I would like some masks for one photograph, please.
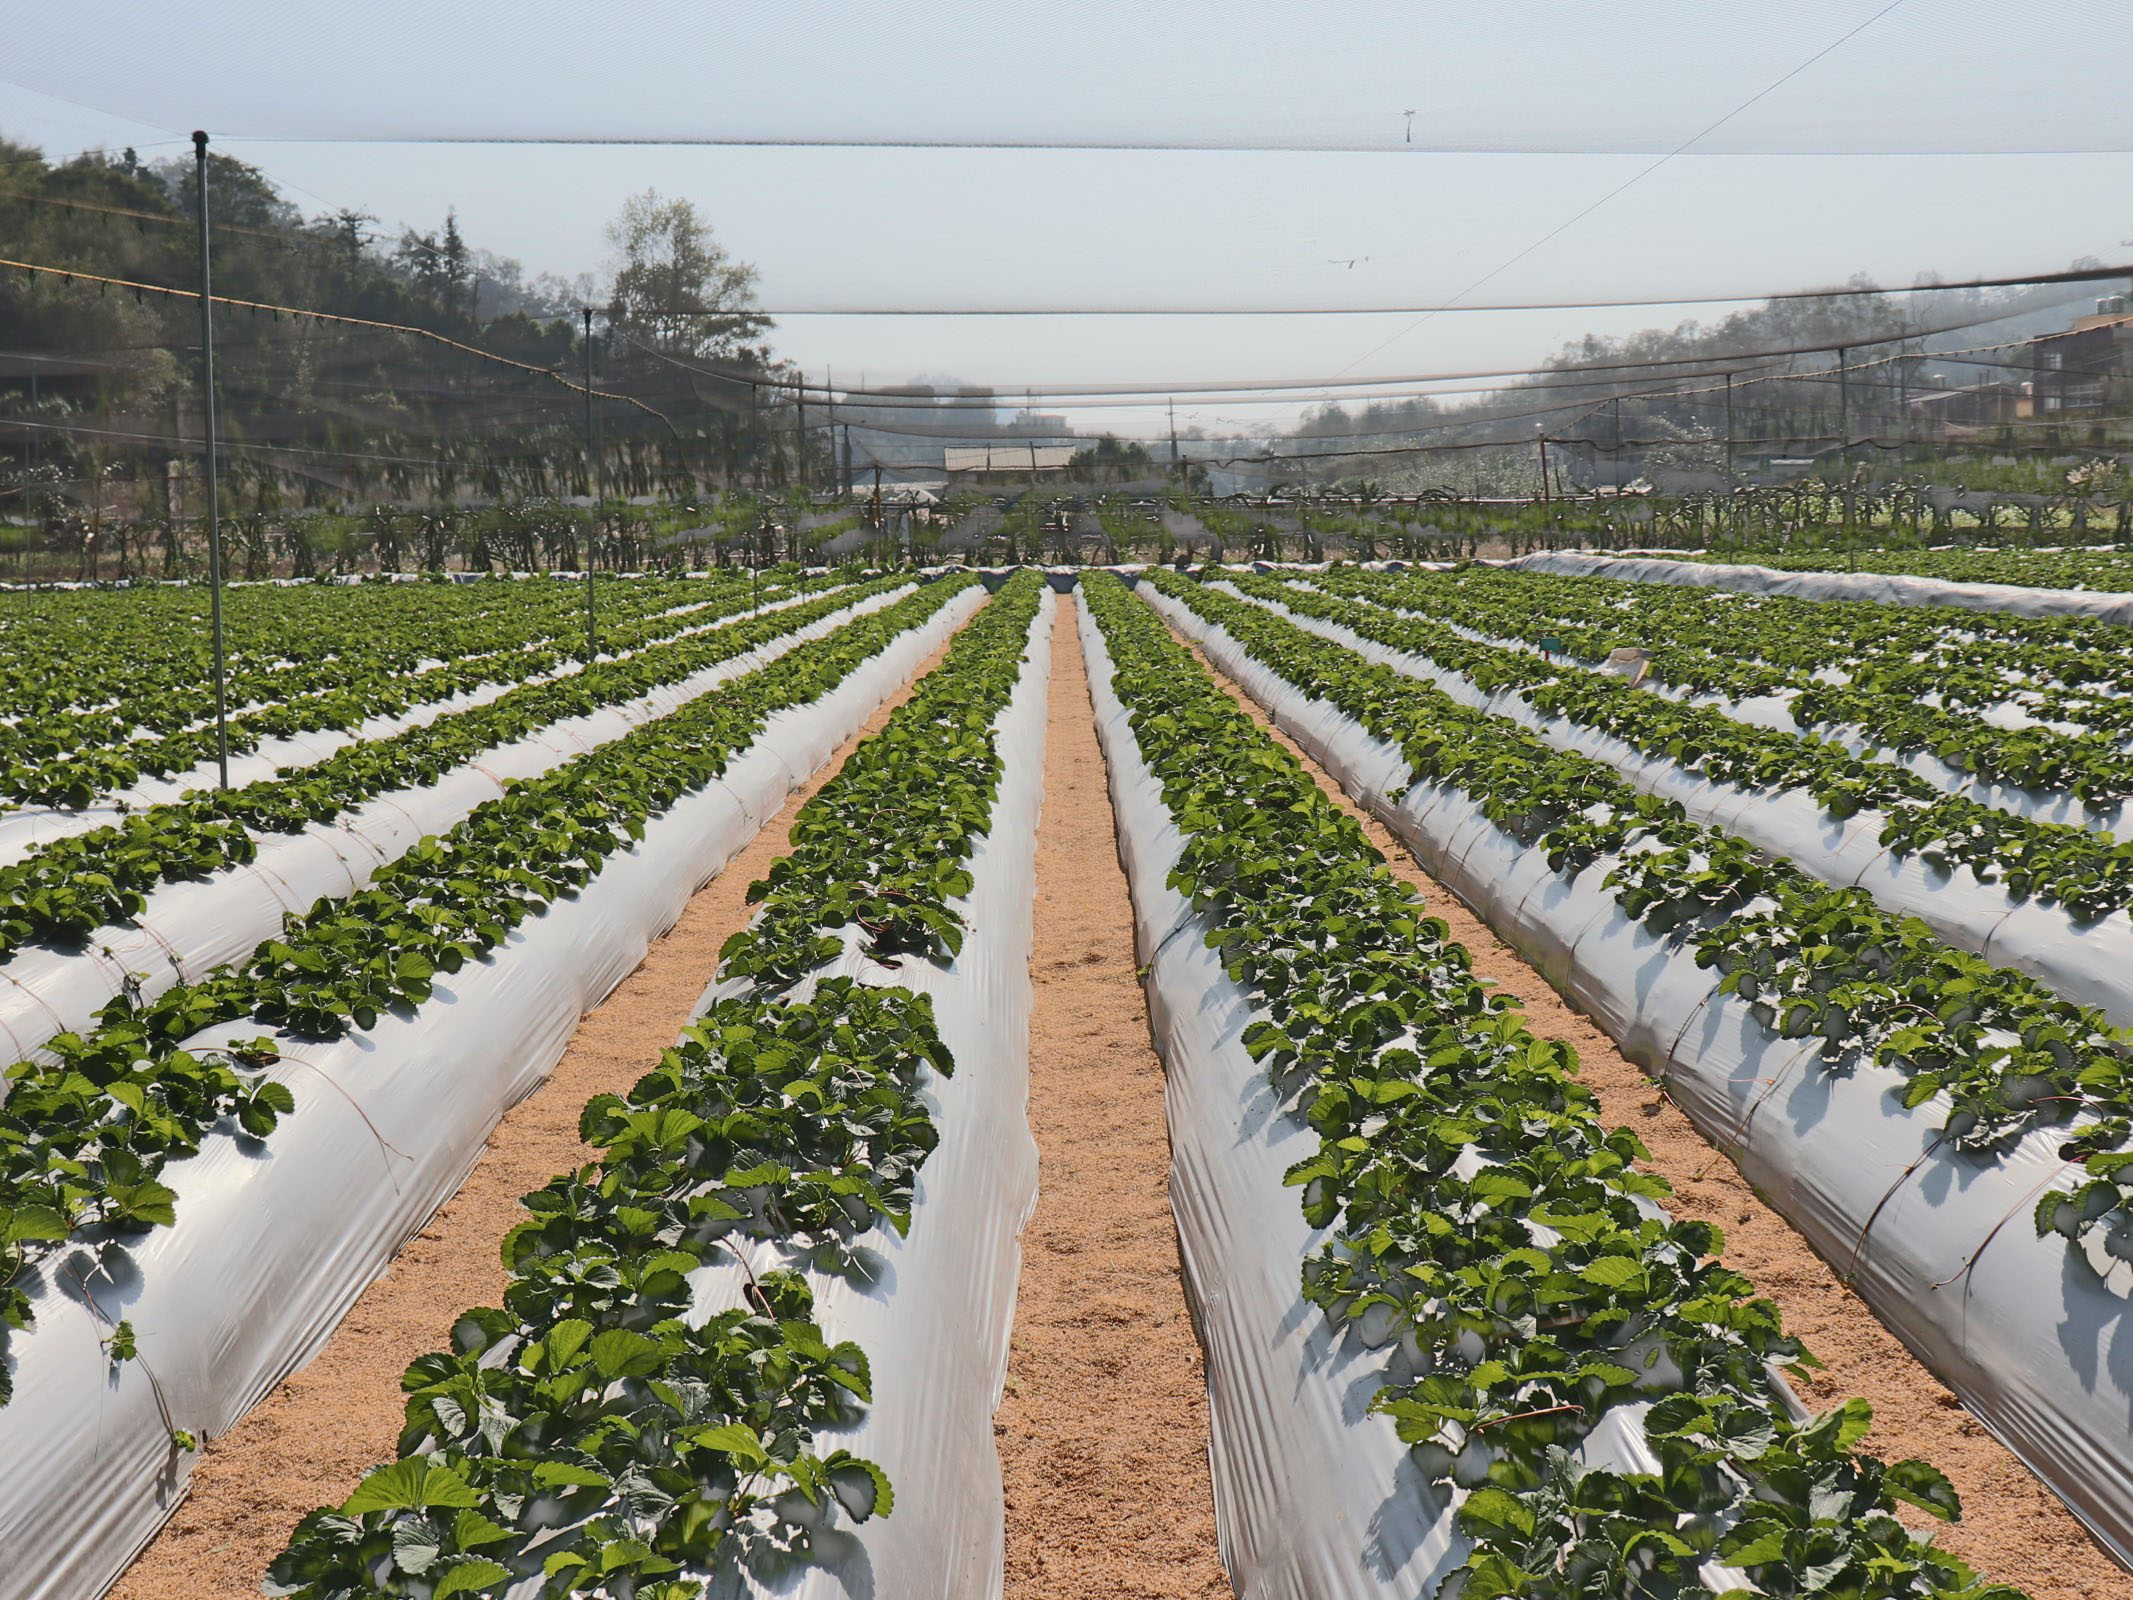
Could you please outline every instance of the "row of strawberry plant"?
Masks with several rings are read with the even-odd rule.
[[[584,670],[511,690],[490,702],[380,738],[352,744],[323,761],[228,791],[196,791],[180,801],[146,808],[107,826],[55,840],[0,870],[0,962],[27,943],[64,943],[137,914],[157,884],[209,876],[255,858],[260,834],[290,834],[345,814],[375,796],[425,785],[489,749],[567,718],[632,700],[801,629],[907,580],[883,579],[830,592],[796,606],[711,627],[748,607],[745,595],[691,615],[691,631],[674,642],[647,644],[632,654],[602,660]]]
[[[539,638],[569,637],[583,617],[582,590],[558,581],[497,578],[468,584],[436,583],[231,587],[225,593],[225,635],[234,704],[329,689],[339,673],[375,662],[410,668],[426,659],[513,649]],[[18,721],[61,713],[124,709],[135,698],[151,717],[172,698],[198,716],[211,709],[204,680],[209,602],[203,588],[151,586],[115,592],[22,594],[0,607],[0,636],[23,665],[0,689],[0,715]],[[607,597],[615,620],[653,614],[703,588],[701,580],[660,578],[616,583]]]
[[[2118,593],[2133,591],[2133,554],[2121,546],[2055,549],[2001,548],[1771,549],[1689,552],[1653,551],[1653,555],[1700,562],[1751,563],[1781,571],[1800,572],[1850,571],[1935,578],[1946,581]]]
[[[1983,882],[1999,882],[2016,899],[2035,897],[2087,922],[2133,905],[2133,843],[2075,825],[2039,821],[1944,791],[1906,768],[1852,754],[1840,745],[1745,723],[1705,707],[1650,695],[1616,676],[1556,664],[1531,652],[1483,643],[1393,611],[1249,575],[1227,579],[1242,592],[1431,662],[1487,693],[1510,691],[1536,712],[1606,734],[1647,756],[1667,758],[1686,772],[1748,790],[1805,789],[1834,821],[1871,809],[1885,814],[1879,841],[1901,857],[1920,856],[1937,868],[1965,865]]]
[[[1627,917],[1724,975],[1723,992],[1738,994],[1773,1036],[1822,1039],[1831,1069],[1867,1059],[1901,1073],[1913,1108],[1947,1097],[1942,1130],[1951,1147],[1988,1158],[2037,1128],[2066,1129],[2065,1157],[2087,1161],[2097,1183],[2133,1185],[2133,1168],[2120,1152],[2133,1138],[2133,1033],[2051,992],[2030,976],[1944,944],[1918,919],[1889,914],[1860,889],[1831,887],[1723,832],[1688,820],[1678,803],[1639,793],[1606,764],[1550,746],[1514,722],[1468,708],[1431,686],[1371,663],[1258,607],[1164,572],[1152,585],[1231,637],[1253,658],[1306,695],[1329,704],[1399,749],[1414,780],[1445,784],[1472,796],[1490,820],[1569,879],[1604,857],[1612,861],[1605,887]],[[2133,1228],[2133,1194],[2117,1210],[2091,1189],[2079,1232],[2109,1238]]]
[[[1795,1423],[1772,1367],[1810,1359],[1746,1278],[1722,1265],[1716,1226],[1654,1214],[1666,1183],[1632,1166],[1644,1152],[1632,1132],[1603,1129],[1568,1046],[1539,1039],[1473,974],[1465,952],[1293,759],[1253,724],[1114,579],[1091,576],[1084,593],[1106,640],[1138,744],[1187,840],[1170,880],[1213,925],[1207,940],[1262,1010],[1244,1041],[1319,1142],[1290,1172],[1309,1220],[1335,1238],[1302,1268],[1306,1295],[1371,1345],[1405,1343],[1412,1356],[1374,1397],[1429,1482],[1452,1491],[1471,1552],[1437,1592],[1462,1597],[1703,1593],[1709,1561],[1743,1571],[1761,1593],[1940,1597],[2004,1595],[1897,1521],[1900,1503],[1949,1519],[1960,1509],[1945,1476],[1920,1461],[1885,1464],[1856,1449],[1871,1420],[1863,1401]],[[1644,1437],[1658,1471],[1607,1470],[1581,1461],[1578,1450],[1611,1413]]]
[[[18,801],[79,807],[142,779],[186,772],[213,758],[218,746],[218,731],[190,696],[145,697],[131,693],[122,707],[102,714],[20,723],[0,735],[0,793]],[[578,617],[562,637],[544,629],[514,648],[462,652],[455,637],[430,638],[400,650],[445,651],[452,659],[411,672],[403,660],[335,660],[329,686],[269,698],[237,711],[227,722],[230,751],[248,753],[267,739],[358,726],[368,718],[400,716],[415,707],[552,672],[583,654]],[[663,606],[651,614],[612,621],[602,644],[610,652],[630,650],[699,625],[697,613]],[[728,580],[700,598],[727,614],[751,603],[748,587]]]
[[[87,1033],[58,1035],[49,1045],[52,1061],[21,1061],[7,1071],[10,1093],[0,1108],[0,1326],[25,1327],[32,1311],[23,1272],[88,1225],[148,1227],[173,1221],[171,1191],[158,1180],[164,1163],[194,1152],[218,1125],[265,1138],[294,1101],[287,1086],[260,1073],[272,1060],[268,1049],[190,1052],[185,1042],[207,1027],[251,1018],[300,1038],[329,1038],[373,1026],[382,1011],[426,1002],[437,979],[502,944],[516,924],[588,880],[680,796],[710,783],[759,736],[774,711],[815,700],[903,632],[946,606],[967,580],[944,579],[614,741],[480,805],[455,827],[380,869],[364,890],[318,903],[248,959],[145,1000],[121,994]]]
[[[413,1363],[401,1459],[368,1475],[344,1504],[310,1514],[270,1570],[270,1589],[316,1600],[372,1594],[432,1593],[609,1593],[672,1600],[699,1595],[697,1575],[759,1539],[805,1559],[837,1506],[857,1521],[892,1510],[894,1490],[876,1463],[814,1444],[822,1428],[851,1425],[872,1395],[866,1354],[825,1335],[799,1273],[750,1267],[749,1245],[764,1241],[795,1254],[840,1247],[875,1225],[910,1228],[918,1173],[939,1137],[922,1092],[928,1074],[955,1070],[926,994],[823,974],[853,933],[877,961],[948,960],[961,945],[971,849],[990,821],[1002,771],[990,731],[1018,680],[1041,585],[1021,574],[964,631],[941,666],[798,815],[789,853],[750,892],[763,910],[722,952],[722,995],[627,1095],[598,1095],[580,1123],[601,1157],[526,1197],[530,1218],[508,1235],[505,1306],[466,1312],[454,1329],[454,1349]],[[695,1309],[689,1274],[721,1265],[747,1274],[745,1304],[707,1317]]]
[[[1463,574],[1398,580],[1332,574],[1328,589],[1442,618],[1493,636],[1552,646],[1592,662],[1625,645],[1646,649],[1655,680],[1682,691],[1738,699],[1782,696],[1796,728],[1854,730],[1871,748],[1932,755],[1963,774],[2038,791],[2067,790],[2094,807],[2111,807],[2133,795],[2133,702],[2116,682],[2110,695],[2087,692],[2080,677],[2072,688],[2029,682],[2039,672],[2088,673],[2095,665],[2088,653],[2055,664],[2027,647],[2002,646],[1933,624],[1883,628],[1883,615],[1908,608],[1710,596],[1700,591],[1523,573],[1472,579]],[[1984,715],[2010,705],[2033,721],[2020,728],[1999,727]],[[1865,618],[1834,617],[1818,632],[1821,612],[1873,612]],[[1774,611],[1773,604],[1801,608],[1805,616]]]
[[[1799,677],[1739,679],[1737,688],[1765,683],[1900,694],[1927,693],[1937,705],[1971,710],[2010,705],[2043,718],[2114,714],[2133,684],[2123,665],[2124,627],[2082,618],[2077,631],[2059,625],[2078,619],[2005,618],[1955,608],[1902,606],[1861,600],[1810,601],[1787,596],[1698,589],[1607,577],[1470,567],[1451,574],[1386,576],[1377,580],[1416,598],[1475,603],[1516,600],[1570,626],[1615,632],[1614,644],[1646,644],[1639,631],[1683,652],[1684,670],[1711,670],[1710,657],[1746,656],[1762,667],[1799,672]],[[1715,629],[1740,646],[1729,653],[1711,648]]]
[[[240,706],[330,690],[345,676],[373,665],[409,672],[438,659],[503,652],[564,635],[582,614],[582,598],[559,584],[498,582],[460,586],[311,586],[230,592],[226,598],[225,636],[232,704]],[[204,594],[148,589],[86,595],[26,597],[0,624],[0,635],[26,658],[24,677],[6,688],[4,702],[11,730],[63,724],[67,715],[86,719],[92,734],[76,743],[121,741],[136,729],[165,730],[186,725],[211,713]],[[688,587],[670,579],[617,593],[612,610],[618,620],[655,612]],[[107,731],[94,726],[98,716],[115,718]]]
[[[1611,591],[1607,597],[1625,611],[1651,608],[1654,616],[1675,614],[1675,595],[1689,596],[1689,616],[1736,604],[1781,631],[1812,636],[1818,625],[1846,649],[1892,661],[1914,652],[1940,656],[1959,666],[1967,659],[2005,666],[2022,677],[2069,690],[2088,688],[2123,693],[2133,688],[2133,678],[2123,660],[2124,625],[2095,615],[2035,615],[1950,604],[1912,605],[1857,598],[1807,599],[1798,595],[1663,583],[1639,574],[1633,563],[1622,563],[1622,577],[1604,570],[1572,579]],[[1556,574],[1519,567],[1514,576],[1552,577]]]

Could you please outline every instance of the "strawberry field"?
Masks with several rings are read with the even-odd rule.
[[[2133,1539],[2133,978],[2133,630],[2106,615],[1923,592],[1881,599],[1529,560],[1505,565],[802,569],[605,579],[593,654],[579,585],[542,578],[237,586],[230,593],[226,787],[196,588],[10,593],[0,634],[0,1259],[0,1600],[81,1600],[146,1582],[181,1538],[246,1543],[246,1583],[301,1597],[1000,1597],[1045,1511],[1002,1483],[1001,1400],[1039,1382],[1017,1337],[1041,1195],[1165,1186],[1175,1246],[1107,1245],[1170,1287],[1197,1356],[1168,1379],[1205,1447],[1149,1467],[1149,1493],[1205,1496],[1221,1573],[1254,1600],[1751,1595],[1957,1600],[2102,1593],[1963,1538],[1982,1483],[2022,1482],[2117,1579]],[[1130,942],[1135,1026],[1159,1064],[1168,1167],[1087,1171],[1032,1136],[1032,1084],[1074,1068],[1031,1013],[1058,970],[1037,955],[1077,915]],[[377,1285],[454,1254],[491,1275],[491,1293],[440,1287],[385,1381],[333,1378],[332,1404],[367,1428],[331,1494],[257,1532],[217,1518],[283,1467],[252,1438],[373,1325]],[[1502,972],[1580,1012],[1700,1138],[1838,1288],[1761,1279]],[[1878,1421],[1841,1356],[1825,1370],[1801,1321],[1881,1327],[1970,1431]],[[567,1082],[571,1142],[501,1228],[460,1227],[454,1205]],[[694,998],[651,1046],[578,1076],[587,1032],[654,969]],[[1073,790],[1104,809],[1124,891],[1039,866],[1048,813]],[[1131,1298],[1083,1307],[1094,1367],[1060,1392],[1098,1410],[1105,1372],[1155,1359]],[[708,943],[681,944],[720,882],[744,891]],[[1488,953],[1453,936],[1450,907],[1502,942]],[[1075,720],[1101,756],[1067,764],[1058,741]]]

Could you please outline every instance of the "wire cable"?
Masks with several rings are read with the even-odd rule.
[[[625,403],[648,414],[672,430],[674,425],[666,416],[635,397],[588,387],[573,381],[554,370],[485,351],[439,333],[420,327],[216,294],[211,296],[213,303],[256,312],[263,311],[334,324],[402,334],[424,339],[489,362],[544,377],[575,393]],[[83,271],[0,258],[0,269],[9,269],[135,291],[198,300],[198,291],[140,282]]]

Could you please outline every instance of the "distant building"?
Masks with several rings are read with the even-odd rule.
[[[1911,432],[1927,436],[1954,431],[1997,427],[2032,415],[2032,385],[2027,383],[1987,382],[1952,388],[1939,388],[1911,396],[1907,403]]]
[[[2067,332],[2037,338],[2032,344],[2034,415],[2041,421],[2063,416],[2095,415],[2133,399],[2133,315],[2124,296],[2097,301],[2097,314],[2076,319]]]
[[[1001,432],[1016,437],[1056,437],[1070,435],[1073,431],[1064,413],[1041,413],[1026,409],[1017,413],[1002,426]]]
[[[944,449],[944,467],[949,477],[1061,475],[1066,472],[1074,452],[1073,446],[1002,443],[967,447],[951,446]]]

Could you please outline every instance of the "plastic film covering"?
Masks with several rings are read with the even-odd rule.
[[[1648,678],[1640,686],[1653,695],[1713,711],[1750,726],[1795,736],[1810,732],[1853,753],[1904,768],[1942,790],[2029,819],[2066,824],[2122,836],[2133,833],[2133,802],[2094,808],[2068,790],[2038,791],[2003,783],[1961,769],[1925,748],[1899,752],[1873,739],[1857,726],[1825,723],[1803,728],[1792,716],[1793,691],[1738,698]],[[1498,649],[1541,655],[1536,646],[1440,619],[1431,619],[1454,634]],[[2012,726],[2021,726],[2027,715],[2012,701],[1979,712],[1982,717],[2013,717]],[[1303,569],[1256,564],[1255,571],[1285,576]],[[1293,614],[1289,619],[1304,627],[1321,620]]]
[[[513,682],[489,684],[387,716],[369,718],[354,727],[270,737],[249,752],[232,752],[229,765],[232,788],[273,777],[285,769],[312,766],[359,742],[382,739],[488,703],[517,688],[570,676],[582,669],[573,663],[549,673],[533,674]],[[112,823],[128,811],[176,802],[190,791],[211,787],[220,780],[217,762],[206,760],[184,771],[159,777],[150,775],[83,808],[23,807],[0,815],[0,865],[12,864],[38,847]],[[758,613],[784,609],[821,597],[813,591],[764,603]],[[664,644],[744,619],[730,615],[715,622],[683,630],[657,643]],[[617,655],[601,655],[602,662],[625,658]]]
[[[1539,713],[1515,690],[1485,691],[1465,677],[1415,654],[1390,648],[1336,623],[1265,605],[1297,627],[1347,647],[1365,658],[1432,684],[1461,703],[1515,721],[1555,747],[1607,763],[1639,790],[1677,801],[1697,821],[1726,830],[1834,885],[1864,888],[1886,909],[1920,918],[1944,941],[2035,977],[2069,999],[2099,1008],[2120,1026],[2133,1026],[2133,917],[2122,910],[2088,923],[2038,899],[2017,899],[1963,865],[1942,871],[1918,855],[1900,856],[1879,841],[1887,817],[1880,810],[1862,810],[1842,822],[1831,818],[1807,790],[1754,791],[1700,777],[1667,757],[1646,755],[1624,741],[1566,718]],[[1235,598],[1266,605],[1218,584]]]
[[[1027,1124],[1031,928],[1055,601],[1047,592],[1035,619],[1023,675],[993,726],[1003,771],[989,828],[971,854],[972,893],[955,905],[968,929],[962,950],[945,968],[915,959],[890,968],[865,957],[848,931],[845,956],[824,974],[929,994],[956,1070],[944,1080],[929,1071],[923,1092],[941,1139],[919,1171],[909,1233],[879,1225],[851,1242],[859,1270],[847,1273],[764,1240],[754,1244],[751,1266],[803,1271],[815,1295],[815,1319],[829,1340],[856,1340],[869,1358],[874,1398],[858,1427],[817,1434],[817,1449],[847,1448],[882,1465],[896,1493],[892,1515],[818,1531],[806,1565],[766,1563],[714,1572],[709,1594],[720,1600],[743,1595],[787,1600],[996,1600],[1004,1584],[1004,1493],[991,1421],[1004,1388],[1021,1255],[1020,1236],[1037,1196],[1037,1150]],[[697,1273],[695,1312],[705,1318],[741,1304],[746,1275],[729,1266]],[[712,986],[699,1009],[742,987]]]
[[[1999,611],[2027,617],[2079,616],[2133,626],[2133,595],[1955,581],[1916,576],[1860,573],[1787,572],[1751,564],[1727,564],[1645,557],[1617,557],[1581,552],[1537,552],[1498,565],[1565,576],[1597,576],[1633,582],[1654,582],[1812,600],[1849,600],[1908,606],[1939,606],[1978,611]]]
[[[581,1016],[639,963],[649,943],[832,753],[982,602],[974,589],[900,637],[817,702],[779,712],[718,781],[682,798],[579,892],[527,920],[494,952],[440,982],[426,1005],[334,1042],[278,1040],[297,1107],[264,1143],[223,1136],[165,1171],[179,1220],[136,1241],[90,1237],[46,1262],[31,1287],[37,1324],[9,1341],[17,1393],[0,1420],[0,1600],[78,1600],[106,1588],[182,1499],[193,1458],[172,1444],[172,1428],[219,1436],[323,1344],[356,1296],[462,1181],[503,1111],[536,1088],[562,1054]],[[114,1366],[99,1343],[122,1318],[135,1327],[141,1359]],[[190,1043],[206,1048],[266,1031],[242,1022],[210,1029]]]
[[[1603,858],[1569,881],[1487,819],[1464,791],[1420,782],[1394,802],[1406,777],[1385,783],[1384,745],[1332,707],[1309,699],[1250,659],[1231,637],[1160,596],[1149,598],[1414,852],[1418,860],[1655,1077],[1713,1143],[1931,1370],[2120,1557],[2133,1562],[2133,1269],[2099,1257],[2100,1277],[2059,1239],[2037,1240],[2028,1215],[2043,1187],[2064,1174],[2063,1130],[2038,1132],[1989,1160],[1947,1150],[1937,1138],[1946,1098],[1906,1111],[1900,1073],[1865,1062],[1835,1074],[1820,1064],[1817,1042],[1776,1039],[1690,955],[1627,919],[1603,885],[1614,858]]]
[[[1204,941],[1211,925],[1167,881],[1184,843],[1112,686],[1112,667],[1101,633],[1083,609],[1081,631],[1129,887],[1154,1036],[1165,1066],[1165,1103],[1173,1155],[1171,1190],[1190,1305],[1206,1356],[1210,1410],[1210,1460],[1221,1558],[1240,1600],[1423,1600],[1465,1558],[1470,1546],[1452,1519],[1463,1493],[1433,1488],[1413,1463],[1390,1420],[1366,1409],[1400,1351],[1367,1349],[1349,1329],[1339,1332],[1301,1292],[1301,1266],[1334,1232],[1310,1227],[1284,1173],[1316,1146],[1316,1134],[1278,1100],[1265,1072],[1242,1046],[1242,1031],[1259,1013]],[[1590,1463],[1624,1471],[1656,1471],[1656,1459],[1641,1435],[1642,1404],[1616,1407],[1590,1433],[1578,1454]],[[1714,1591],[1736,1586],[1742,1575],[1712,1563],[1702,1575]]]
[[[197,981],[218,964],[241,960],[281,928],[284,914],[305,912],[321,897],[342,897],[362,887],[379,867],[401,856],[422,838],[446,831],[513,782],[534,778],[586,753],[911,592],[904,588],[867,598],[752,650],[629,701],[563,719],[487,751],[432,783],[379,795],[331,821],[314,823],[296,834],[261,834],[255,860],[204,879],[168,882],[149,892],[144,910],[128,924],[99,929],[81,949],[27,946],[0,968],[0,1059],[15,1061],[38,1054],[56,1033],[88,1026],[98,1010],[131,983],[150,997],[181,981]],[[357,735],[327,735],[348,744]]]

